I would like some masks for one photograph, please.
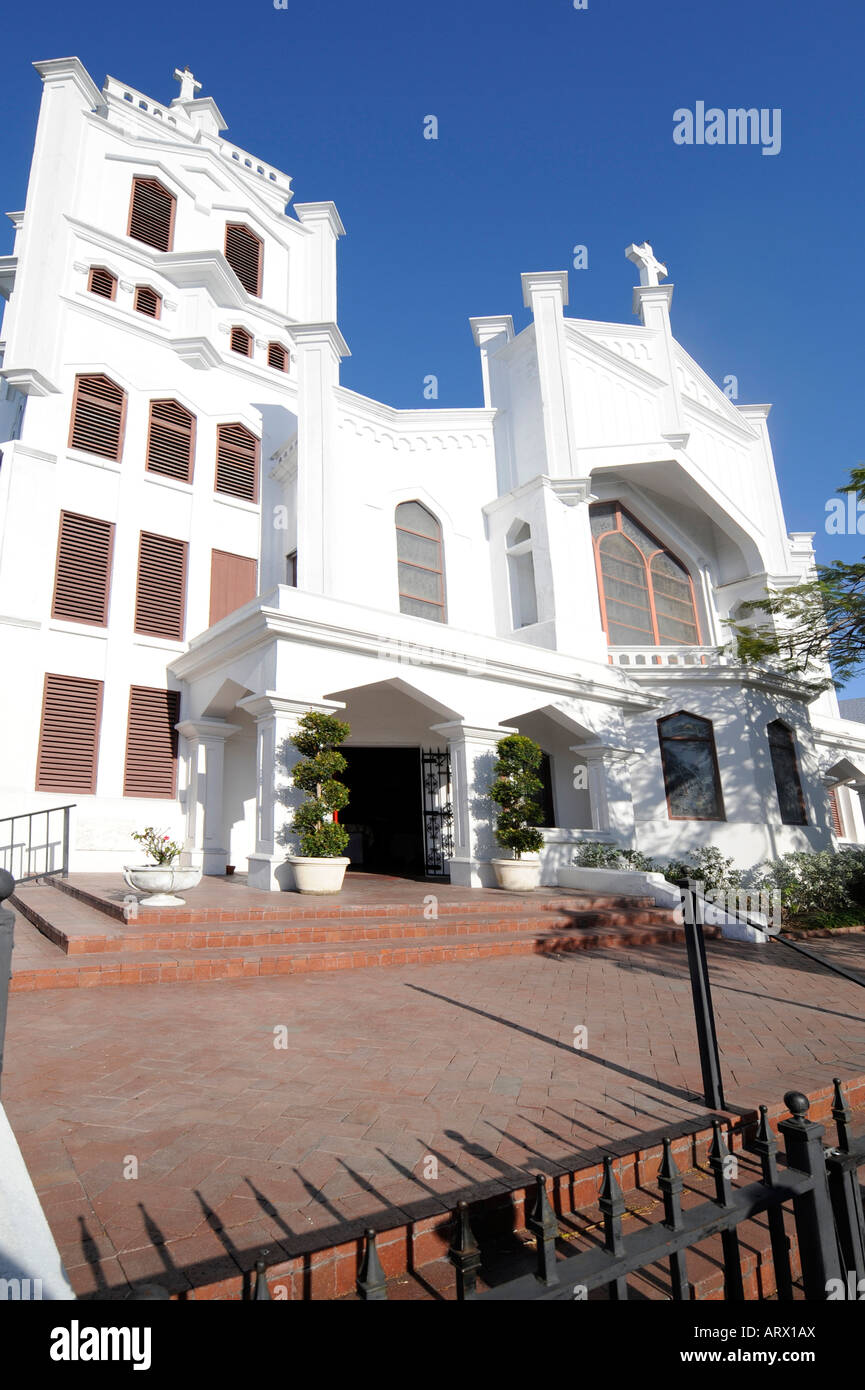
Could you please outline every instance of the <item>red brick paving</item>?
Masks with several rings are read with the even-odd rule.
[[[131,1281],[156,1276],[179,1292],[204,1283],[228,1286],[265,1245],[272,1260],[345,1241],[363,1225],[435,1220],[461,1196],[506,1192],[539,1168],[549,1172],[595,1162],[604,1150],[650,1144],[671,1126],[696,1129],[703,1116],[684,950],[671,946],[538,957],[200,984],[18,994],[11,997],[4,1099],[76,1290],[114,1297]],[[719,941],[709,946],[728,1105],[735,1111],[777,1101],[791,1087],[809,1090],[865,1072],[865,1021],[860,989],[773,945],[758,947]],[[865,933],[822,942],[816,949],[865,975]],[[327,1296],[333,1264],[312,1279],[317,1297]],[[574,1051],[576,1026],[588,1027],[587,1048]],[[438,1177],[423,1176],[427,1157],[438,1160]],[[286,1028],[284,1050],[273,1047],[276,1027]],[[138,1160],[138,1179],[123,1177],[130,1158]],[[39,938],[27,950],[58,949]]]

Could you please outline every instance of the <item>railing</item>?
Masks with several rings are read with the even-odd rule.
[[[49,873],[67,878],[69,871],[70,813],[75,803],[0,818],[0,867],[13,875],[18,883],[29,881]],[[44,836],[34,841],[34,821],[38,824],[44,817]],[[26,825],[26,833],[22,832],[19,839],[17,827]],[[62,815],[61,823],[51,820]]]
[[[13,943],[13,935],[15,916],[13,912],[0,906],[0,1082],[2,1082],[2,1075],[4,1044]],[[12,894],[15,886],[15,881],[11,874],[0,868],[0,904]]]
[[[613,646],[608,649],[609,664],[642,668],[654,668],[668,666],[686,666],[729,665],[729,659],[720,647],[686,646],[636,646],[632,647]]]
[[[738,1227],[765,1213],[771,1247],[776,1299],[784,1303],[797,1297],[815,1301],[856,1297],[865,1276],[865,1227],[857,1170],[865,1164],[865,1141],[851,1142],[849,1131],[852,1117],[839,1079],[835,1079],[832,1112],[838,1144],[823,1151],[824,1126],[808,1119],[809,1099],[799,1092],[788,1092],[784,1098],[790,1114],[777,1125],[786,1143],[781,1155],[764,1104],[751,1145],[744,1150],[759,1159],[761,1180],[734,1188],[735,1158],[729,1153],[716,1118],[708,1161],[714,1180],[715,1196],[683,1211],[684,1179],[673,1158],[671,1139],[665,1139],[657,1184],[663,1197],[664,1219],[625,1235],[622,1228],[627,1206],[615,1173],[615,1158],[607,1155],[598,1203],[602,1214],[603,1242],[595,1248],[560,1259],[557,1251],[558,1221],[547,1196],[545,1175],[536,1175],[534,1208],[526,1224],[535,1241],[535,1270],[478,1291],[483,1256],[472,1229],[469,1205],[462,1200],[453,1211],[449,1257],[455,1271],[456,1298],[460,1301],[584,1301],[596,1290],[619,1302],[629,1298],[628,1277],[666,1261],[672,1301],[690,1301],[687,1251],[720,1234],[726,1300],[745,1301]],[[386,1277],[376,1250],[376,1232],[368,1228],[355,1290],[363,1301],[382,1301],[388,1298]],[[265,1261],[259,1258],[247,1297],[254,1301],[270,1300]],[[794,1290],[791,1241],[785,1228],[785,1205],[791,1203],[800,1267],[800,1286]]]

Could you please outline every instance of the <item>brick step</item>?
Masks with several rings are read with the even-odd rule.
[[[378,902],[365,891],[362,901],[351,901],[351,894],[359,890],[353,882],[339,895],[314,898],[294,893],[275,894],[254,892],[235,880],[208,879],[197,889],[188,890],[184,907],[143,909],[154,926],[249,921],[278,921],[409,917],[424,921],[425,899],[435,897],[439,917],[490,912],[493,901],[497,913],[521,916],[530,908],[532,912],[559,911],[571,906],[580,910],[626,910],[655,907],[653,897],[609,894],[584,894],[569,890],[542,888],[527,894],[467,889],[455,895],[450,885],[440,886],[433,882],[408,885],[419,890],[416,902],[404,897],[390,902],[384,897]],[[117,874],[100,878],[85,875],[86,883],[47,875],[43,883],[119,922],[127,921],[129,906],[123,899],[135,896],[124,890]]]
[[[130,951],[249,947],[274,944],[300,944],[308,940],[331,943],[438,936],[462,936],[484,932],[503,933],[518,931],[570,931],[576,928],[604,928],[614,926],[674,926],[673,914],[667,909],[654,908],[586,910],[581,908],[544,912],[523,911],[521,916],[497,912],[446,915],[443,920],[375,920],[367,917],[344,919],[295,919],[287,923],[249,923],[242,921],[156,929],[144,908],[135,920],[113,929],[105,928],[90,907],[46,885],[28,885],[18,890],[11,902],[41,933],[69,955],[117,950]]]
[[[294,945],[273,944],[250,947],[225,947],[217,951],[194,949],[126,951],[122,950],[63,955],[34,967],[13,971],[12,992],[23,992],[107,985],[182,982],[257,977],[364,968],[467,961],[528,954],[560,955],[583,949],[631,948],[683,940],[682,928],[667,926],[613,926],[594,929],[575,928],[570,935],[532,930],[498,934],[486,932],[468,936],[429,936],[421,940],[391,938],[354,944],[307,941]]]

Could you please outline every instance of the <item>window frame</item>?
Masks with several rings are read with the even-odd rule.
[[[782,718],[777,718],[767,723],[766,730],[773,776],[782,824],[794,826],[807,826],[809,822],[799,767],[799,758],[793,731]],[[792,757],[795,790],[801,818],[796,820],[786,820],[784,816],[777,768],[773,750],[773,729],[783,730],[787,738],[787,746]]]
[[[229,266],[247,293],[258,299],[262,299],[263,276],[264,240],[245,223],[241,222],[226,222],[223,253]],[[228,243],[229,233],[233,230],[239,230],[244,232],[257,244],[258,250],[257,260],[256,289],[251,291],[243,282],[228,257]]]
[[[146,284],[138,284],[134,286],[133,299],[133,310],[156,321],[161,320],[161,315],[163,303],[162,295],[151,286]],[[141,309],[138,302],[140,291],[148,292],[154,296],[156,303],[155,313],[150,314],[145,310]]]
[[[693,578],[687,565],[637,517],[617,499],[605,503],[614,507],[616,525],[596,536],[592,532],[592,542],[602,623],[608,646],[615,647],[624,645],[664,647],[699,647],[703,645],[702,626]],[[649,614],[654,642],[636,641],[626,644],[611,641],[602,563],[601,543],[607,536],[619,534],[631,545],[642,564],[645,575]],[[659,618],[656,606],[652,565],[658,553],[666,555],[682,569],[688,581],[696,638],[695,642],[661,642]],[[657,547],[649,556],[645,556],[633,540],[624,530],[620,520],[624,513]],[[617,621],[616,626],[629,626]]]
[[[213,490],[216,497],[227,498],[258,507],[260,500],[261,440],[244,422],[236,420],[219,421],[216,427],[216,441]],[[253,497],[245,497],[238,493],[219,488],[220,450],[222,446],[222,432],[226,429],[241,429],[254,442],[253,477]],[[226,448],[237,447],[227,441]]]
[[[89,267],[87,289],[89,293],[110,301],[115,301],[118,287],[118,276],[104,265],[94,265]],[[93,281],[94,275],[102,273],[111,280],[111,294],[105,294],[94,288]]]
[[[177,196],[163,184],[161,180],[151,175],[141,175],[133,175],[127,223],[126,235],[140,244],[145,245],[162,254],[167,254],[173,250],[177,205]],[[170,209],[167,246],[163,248],[134,236],[131,229],[135,204],[136,187],[139,183],[144,184],[155,184],[170,200]]]
[[[397,503],[394,509],[394,529],[396,534],[397,566],[397,587],[399,611],[406,616],[447,625],[447,598],[445,585],[443,528],[440,519],[426,504],[416,497],[411,497]],[[432,541],[433,537],[427,536],[408,527],[400,525],[397,519],[400,508],[413,503],[421,507],[434,522],[439,533],[435,542],[438,546],[439,564],[438,569],[403,560],[400,556],[398,535],[400,531],[427,541]],[[399,564],[404,564],[430,574],[438,574],[441,594],[441,602],[437,604],[420,596],[402,592],[400,584]],[[404,597],[418,603],[426,604],[431,608],[441,608],[441,618],[431,618],[421,614],[409,613],[402,609],[401,601]]]
[[[128,392],[104,372],[84,372],[75,375],[67,448],[72,449],[120,464],[123,456],[128,398]],[[121,395],[116,453],[112,455],[92,450],[74,442],[79,402],[81,397],[81,383],[95,378],[102,378],[107,381],[119,391]],[[91,397],[92,403],[105,409],[105,403],[96,397]]]
[[[241,325],[231,325],[229,332],[230,344],[230,351],[238,355],[242,355],[248,360],[252,359],[253,354],[254,338],[252,333]],[[245,351],[237,347],[234,340],[236,334],[242,334],[246,341],[247,347]]]
[[[726,822],[727,818],[717,753],[717,748],[713,721],[686,709],[679,709],[657,720],[657,726],[668,819],[674,821]],[[665,755],[665,737],[662,732],[662,726],[671,720],[682,716],[686,716],[707,727],[709,734],[708,739],[704,740],[681,736],[667,735],[666,742],[708,743],[711,752],[716,798],[716,809],[720,811],[720,815],[683,815],[673,813],[670,802],[670,782]]]
[[[56,621],[81,623],[88,626],[107,629],[109,621],[114,551],[115,523],[61,507],[58,524],[58,535],[55,562],[55,575],[51,606],[51,618]],[[61,572],[61,557],[63,553],[64,521],[67,517],[71,519],[77,518],[89,522],[95,522],[107,528],[107,556],[106,560],[103,608],[103,618],[97,622],[88,617],[75,617],[57,612],[58,589]]]
[[[191,485],[194,479],[195,459],[197,431],[197,416],[175,398],[158,397],[148,401],[148,420],[145,456],[145,472],[159,478],[166,478],[175,482],[179,481]],[[187,474],[186,478],[178,478],[173,474],[150,466],[150,456],[153,421],[153,407],[160,404],[170,404],[175,405],[190,417],[189,445]],[[158,421],[159,425],[166,429],[181,433],[180,429],[170,422]]]

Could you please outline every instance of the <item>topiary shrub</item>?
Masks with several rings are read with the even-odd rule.
[[[329,858],[341,856],[348,844],[349,832],[334,820],[334,814],[348,803],[350,791],[338,778],[347,766],[347,759],[337,750],[350,732],[350,726],[332,716],[312,710],[300,718],[298,731],[290,741],[304,758],[294,766],[293,784],[305,792],[307,798],[294,813],[293,826],[299,833],[301,856],[311,858]]]
[[[535,854],[543,847],[544,839],[538,827],[542,817],[542,811],[537,799],[543,791],[543,784],[537,772],[542,759],[542,750],[532,739],[519,735],[508,735],[497,743],[497,760],[493,769],[495,780],[490,789],[490,798],[501,808],[497,816],[495,832],[497,839],[502,846],[511,849],[518,860],[524,854]]]

